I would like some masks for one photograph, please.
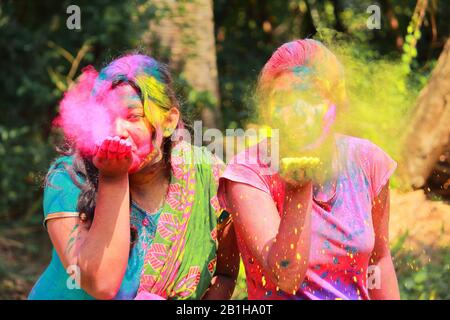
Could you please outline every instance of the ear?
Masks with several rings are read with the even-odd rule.
[[[164,137],[168,137],[172,135],[172,134],[176,128],[180,119],[180,112],[177,108],[173,107],[167,112],[167,113],[164,120],[162,125],[163,129],[163,133]]]

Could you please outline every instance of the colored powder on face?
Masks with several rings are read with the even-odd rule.
[[[320,136],[323,125],[322,121],[329,107],[324,101],[312,99],[309,95],[300,94],[294,89],[289,91],[285,91],[270,100],[268,107],[270,115],[268,122],[271,127],[280,129],[280,136],[284,137],[284,144],[281,149],[282,155],[289,156],[285,153],[290,150],[294,152],[302,150],[306,146],[312,144]]]
[[[128,83],[138,90],[143,101],[144,113],[152,126],[157,127],[162,121],[164,117],[164,112],[170,108],[170,100],[166,94],[165,87],[158,70],[158,63],[153,59],[144,55],[128,55],[115,60],[101,70],[99,74],[91,67],[85,68],[75,85],[66,92],[60,104],[60,112],[53,125],[61,128],[66,138],[75,143],[76,148],[84,155],[92,156],[95,149],[107,136],[114,134],[116,118],[123,117],[127,106],[123,105],[125,100],[114,90],[119,83]]]
[[[341,102],[342,96],[338,87],[342,87],[343,77],[342,69],[336,58],[319,42],[313,40],[295,41],[284,45],[277,49],[262,70],[259,80],[255,98],[257,110],[257,122],[261,125],[267,125],[275,129],[279,129],[282,140],[280,144],[280,157],[298,157],[302,152],[311,155],[320,154],[320,149],[316,152],[312,149],[322,147],[323,142],[331,130],[331,126],[335,118],[336,101]]]
[[[158,67],[158,62],[152,58],[144,55],[136,54],[122,57],[113,61],[113,62],[101,71],[100,75],[105,74],[102,78],[106,81],[112,81],[120,79],[129,82],[133,83],[138,87],[143,103],[144,111],[145,115],[149,121],[154,127],[159,125],[162,121],[166,110],[170,109],[171,102],[166,92],[166,85],[162,80]],[[99,91],[102,91],[102,81],[97,81],[96,86],[100,87]]]
[[[277,49],[262,70],[255,95],[256,121],[260,126],[267,125],[274,129],[280,129],[280,156],[285,157],[287,152],[291,152],[288,156],[304,156],[301,151],[309,142],[302,133],[302,129],[318,139],[312,144],[319,154],[323,152],[330,154],[330,150],[320,150],[321,135],[330,135],[337,132],[371,140],[387,152],[391,157],[400,162],[400,152],[403,136],[417,92],[408,91],[408,81],[399,61],[379,58],[375,59],[361,55],[361,47],[351,42],[329,42],[328,49],[316,40],[306,39],[286,44]],[[319,112],[314,124],[308,123],[308,118],[301,119],[299,113],[309,106],[313,115],[320,103],[314,103],[316,96],[326,105],[328,110]],[[331,148],[331,144],[324,144],[322,148]]]

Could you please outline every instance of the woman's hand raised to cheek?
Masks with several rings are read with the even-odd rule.
[[[114,177],[127,174],[132,162],[131,143],[128,141],[115,136],[116,137],[108,137],[103,141],[101,145],[96,148],[93,159],[94,164],[103,176]]]

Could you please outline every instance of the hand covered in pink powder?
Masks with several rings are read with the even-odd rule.
[[[93,164],[95,165],[102,175],[112,177],[127,174],[132,162],[132,154],[131,152],[132,146],[130,142],[117,136],[113,137],[108,137],[102,142],[100,146],[96,147],[93,158]]]

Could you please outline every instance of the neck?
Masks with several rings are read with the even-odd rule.
[[[337,151],[335,139],[334,134],[330,134],[324,142],[318,156],[320,157],[322,165],[320,169],[316,171],[315,181],[319,184],[323,184],[328,181],[336,179],[337,173],[337,168],[333,168],[333,161],[337,156]]]
[[[319,156],[324,164],[327,165],[331,166],[333,158],[336,156],[336,151],[334,134],[330,134],[324,141],[322,146],[321,147],[319,152]]]
[[[168,187],[170,178],[170,171],[164,160],[152,165],[148,165],[143,168],[129,177],[130,181],[130,192],[134,200],[139,204],[147,203],[151,208],[153,205],[158,205],[162,198],[163,199]]]

